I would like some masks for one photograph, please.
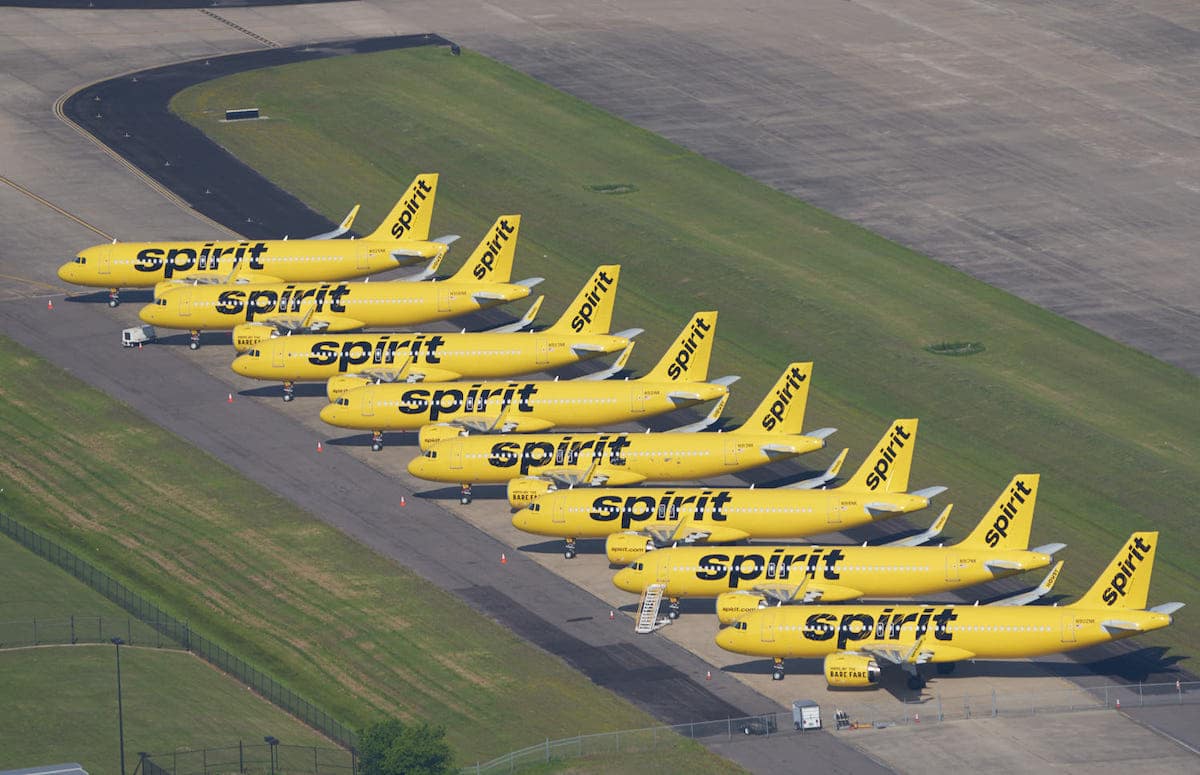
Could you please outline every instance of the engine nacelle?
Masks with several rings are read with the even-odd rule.
[[[351,390],[370,384],[371,380],[368,378],[355,375],[338,375],[330,378],[327,382],[326,392],[328,398],[331,402]]]
[[[716,612],[720,623],[724,625],[731,624],[745,614],[768,604],[761,595],[744,592],[726,592],[719,595],[716,600]]]
[[[855,654],[835,653],[826,656],[824,660],[824,672],[828,685],[832,687],[850,687],[855,688],[872,687],[878,684],[880,676],[880,667],[872,657]]]
[[[515,508],[523,508],[545,494],[556,491],[557,487],[552,481],[533,477],[520,477],[508,481],[507,492],[509,504]]]
[[[643,554],[656,548],[652,540],[644,534],[633,532],[622,532],[609,535],[606,540],[606,555],[612,564],[627,565]]]
[[[240,353],[249,350],[255,345],[272,338],[278,337],[278,330],[273,326],[252,322],[250,323],[241,323],[234,327],[232,334],[232,338],[235,349]]]
[[[468,434],[459,426],[443,423],[433,423],[424,425],[420,428],[418,437],[420,450],[425,451],[445,440]]]

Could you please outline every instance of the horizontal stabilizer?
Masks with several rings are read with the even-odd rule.
[[[938,516],[930,528],[915,535],[881,544],[885,546],[917,546],[927,542],[938,536],[943,531],[954,505],[949,503]]]
[[[491,291],[477,291],[472,293],[472,297],[476,302],[493,301],[505,301],[508,299],[507,295],[499,292]]]
[[[871,514],[900,513],[905,510],[896,504],[885,502],[870,502],[864,506]]]
[[[1064,543],[1050,543],[1031,549],[1030,551],[1041,553],[1049,555],[1053,555],[1065,548],[1068,546]]]
[[[763,453],[769,456],[773,454],[785,454],[790,455],[797,454],[800,450],[794,445],[775,443],[761,445],[759,448]]]
[[[1000,559],[990,559],[985,561],[985,566],[990,570],[995,572],[1012,570],[1013,571],[1024,570],[1023,564],[1014,560]]]
[[[837,432],[837,428],[822,428],[802,434],[811,438],[824,439],[832,435]]]
[[[544,300],[544,295],[539,295],[526,314],[516,321],[512,323],[498,326],[485,331],[482,333],[514,333],[519,332],[528,327],[533,323]]]
[[[930,486],[932,487],[923,488],[909,493],[914,496],[924,498],[928,500],[947,491],[948,488],[944,486]]]
[[[460,239],[460,235],[443,235],[428,241],[448,246]]]
[[[737,375],[731,375],[729,376],[725,376],[715,379],[709,381],[710,383],[728,387],[737,382],[741,377]]]
[[[837,477],[850,449],[844,448],[831,464],[826,471],[819,476],[797,482],[786,486],[785,489],[816,489],[823,486]]]
[[[1039,585],[1031,590],[994,601],[989,605],[1000,606],[1017,606],[1029,604],[1043,597],[1052,590],[1061,572],[1064,562],[1060,561],[1055,564],[1047,575]]]
[[[326,240],[336,238],[349,231],[360,208],[357,203],[343,220],[338,227],[333,230],[309,237],[310,240]]]
[[[1134,621],[1111,619],[1101,621],[1101,626],[1107,630],[1132,631],[1136,632],[1142,630],[1141,624]]]
[[[1148,609],[1149,611],[1168,615],[1172,615],[1179,610],[1183,608],[1186,604],[1181,602],[1168,602]]]
[[[628,328],[611,335],[615,337],[631,339],[645,332],[645,329],[639,328]]]
[[[514,284],[528,288],[532,288],[542,283],[545,278],[539,277],[531,277],[515,282]]]
[[[673,401],[698,401],[701,399],[701,395],[694,391],[676,390],[668,392],[667,397]]]

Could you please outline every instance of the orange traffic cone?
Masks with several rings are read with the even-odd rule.
[[[1120,700],[1121,699],[1117,698],[1115,704],[1115,709],[1120,710],[1121,706]]]
[[[710,680],[712,679],[712,675],[711,670],[707,670],[706,673],[706,680]]]
[[[611,609],[610,608],[610,613],[609,617],[610,621],[615,620],[615,611]]]
[[[405,507],[406,505],[406,500],[404,496],[402,495],[399,500],[399,506],[401,507]]]
[[[914,714],[914,722],[919,724],[920,723],[919,712],[918,712]]]
[[[227,403],[233,403],[234,401],[231,391],[228,395],[227,399]]]
[[[318,441],[316,450],[319,454],[323,452],[323,447],[322,442]]]
[[[138,349],[139,351],[143,349],[143,343],[139,341],[138,345]]]
[[[47,302],[47,309],[52,312],[54,308],[52,299],[48,299]]]
[[[506,564],[507,562],[506,554],[502,552],[501,558],[500,559],[500,563],[502,564]]]

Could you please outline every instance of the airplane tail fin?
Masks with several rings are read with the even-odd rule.
[[[383,241],[424,241],[428,240],[438,180],[438,173],[423,173],[417,175],[406,191],[377,229],[364,239],[370,240]]]
[[[708,377],[709,364],[717,319],[718,311],[697,312],[654,367],[640,380],[651,382],[704,382]]]
[[[974,530],[958,545],[966,547],[1024,550],[1028,548],[1040,476],[1036,474],[1017,474],[988,510]]]
[[[780,378],[743,425],[732,432],[755,433],[800,434],[805,416],[812,366],[811,362],[789,364]]]
[[[598,334],[609,334],[620,271],[620,265],[599,266],[558,320],[545,331],[555,333]]]
[[[511,278],[521,218],[521,215],[501,215],[495,222],[464,265],[449,280],[453,282],[480,283],[508,283]]]
[[[858,469],[841,487],[851,490],[884,493],[907,493],[918,427],[918,419],[896,419]]]
[[[1158,543],[1158,531],[1150,532],[1134,532],[1088,591],[1069,607],[1096,609],[1114,608],[1125,609],[1146,609],[1155,551]]]

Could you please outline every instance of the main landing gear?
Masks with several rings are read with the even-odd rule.
[[[283,399],[286,403],[292,401],[294,398],[295,383],[291,381],[285,381],[283,384]]]
[[[110,288],[109,292],[108,305],[111,308],[115,308],[119,306],[120,303],[119,288]]]
[[[200,348],[200,330],[190,330],[189,348],[194,351]]]
[[[383,450],[383,432],[378,430],[372,432],[372,441],[371,445],[372,451],[377,452]]]
[[[903,667],[909,674],[906,682],[907,688],[913,691],[919,691],[923,689],[926,683],[920,674],[917,666],[912,664],[907,664]]]
[[[678,619],[680,615],[680,603],[678,598],[670,598],[669,601],[668,614],[668,618],[672,620]]]
[[[574,538],[568,538],[565,543],[564,554],[565,559],[569,560],[575,558],[577,554],[576,541]]]
[[[783,680],[785,676],[785,668],[783,659],[778,657],[774,659],[772,671],[772,680],[777,681]]]
[[[471,484],[467,483],[461,484],[460,497],[460,504],[467,505],[472,502],[472,489]]]

